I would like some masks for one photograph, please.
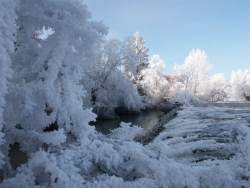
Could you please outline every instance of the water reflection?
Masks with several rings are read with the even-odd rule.
[[[128,114],[119,116],[119,118],[115,119],[98,119],[94,122],[89,123],[97,128],[96,129],[96,130],[104,134],[109,134],[112,130],[117,128],[120,127],[120,123],[122,122],[129,123],[131,122],[134,126],[135,125],[142,127],[146,130],[150,130],[151,129],[157,125],[161,119],[161,118],[165,113],[161,111],[156,110],[152,110],[150,111],[144,111],[140,113],[136,114]]]

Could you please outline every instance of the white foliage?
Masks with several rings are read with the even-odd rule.
[[[230,81],[231,85],[231,100],[238,100],[242,101],[246,100],[250,100],[250,70],[246,69],[247,70],[242,70],[234,71],[232,72]]]
[[[183,89],[183,85],[181,84],[180,83],[180,87],[176,87],[175,90],[176,88],[175,93],[175,98],[174,96],[175,101],[176,101],[187,106],[188,106],[192,105],[195,100],[198,100],[187,90]]]
[[[145,41],[138,31],[124,42],[124,62],[125,70],[127,74],[130,79],[134,79],[136,80],[138,75],[143,68],[147,67],[149,54],[148,56],[148,50],[145,46]]]
[[[166,67],[165,64],[164,60],[162,59],[161,58],[159,55],[152,55],[149,60],[148,66],[148,70],[149,69],[161,75],[163,75],[165,68]]]
[[[165,64],[163,60],[161,59],[159,55],[154,55],[149,58],[149,60],[148,67],[144,69],[141,71],[139,84],[145,94],[155,102],[159,101],[165,97],[169,96],[169,87],[170,87],[169,83],[164,75]]]
[[[86,76],[84,72],[86,65],[94,59],[96,55],[96,49],[102,41],[102,37],[106,32],[106,28],[100,23],[96,23],[89,20],[89,13],[83,3],[77,0],[70,1],[64,0],[60,1],[50,0],[39,1],[33,0],[23,0],[17,10],[18,15],[17,23],[18,27],[16,49],[13,66],[14,71],[13,82],[10,88],[10,93],[7,98],[9,103],[5,114],[6,122],[9,125],[5,131],[11,133],[5,136],[8,141],[13,140],[19,141],[23,148],[27,149],[30,141],[34,143],[34,147],[30,147],[30,151],[35,151],[45,143],[49,145],[60,144],[66,142],[66,138],[75,139],[85,139],[83,135],[86,135],[94,129],[89,127],[88,122],[94,119],[95,115],[89,110],[84,110],[84,99],[86,92],[84,86],[80,83]],[[34,38],[34,32],[39,39]],[[46,29],[44,25],[50,25]]]
[[[109,136],[112,138],[119,140],[126,140],[124,141],[133,140],[141,131],[142,133],[143,128],[139,127],[135,126],[137,125],[132,125],[131,123],[127,123],[121,122],[120,127],[112,131],[111,135]]]
[[[203,90],[205,86],[204,82],[208,79],[208,75],[210,67],[210,66],[207,62],[207,56],[205,52],[205,51],[198,49],[193,49],[186,58],[184,64],[182,65],[176,65],[175,67],[176,77],[177,75],[179,81],[183,84],[185,90],[188,90],[191,94],[196,95],[197,95]]]
[[[42,40],[46,40],[52,35],[56,32],[55,31],[53,28],[49,27],[45,28],[47,27],[43,26],[42,29],[38,30],[34,32],[34,38]]]
[[[88,77],[83,81],[84,85],[88,88],[88,92],[91,96],[91,100],[93,105],[107,106],[113,107],[120,106],[128,108],[128,109],[137,110],[141,109],[143,107],[142,100],[138,93],[136,88],[133,84],[131,80],[126,77],[122,69],[123,63],[123,50],[120,41],[116,40],[111,40],[105,42],[99,56],[95,62],[89,65],[88,69],[86,70]]]
[[[223,74],[216,74],[209,78],[209,79],[206,83],[205,81],[205,86],[203,92],[199,94],[203,97],[203,98],[209,101],[214,102],[224,101],[227,100],[228,94],[229,85],[226,80]]]

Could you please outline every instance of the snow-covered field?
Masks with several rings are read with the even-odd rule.
[[[190,177],[196,179],[195,184],[187,184],[188,187],[216,187],[242,187],[240,186],[250,187],[250,108],[246,105],[237,105],[225,104],[224,107],[206,106],[208,107],[188,107],[183,109],[174,120],[165,125],[165,129],[154,141],[149,147],[154,148],[155,152],[158,152],[159,158],[164,158],[172,160],[180,165],[179,169],[182,169],[182,173],[187,175],[186,177],[183,175],[173,173],[169,177],[174,181],[176,181],[176,186],[178,182],[186,182],[190,181]],[[200,185],[196,185],[199,181]]]

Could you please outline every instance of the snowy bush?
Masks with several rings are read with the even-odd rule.
[[[231,87],[231,100],[236,100],[250,101],[250,70],[246,69],[247,70],[242,70],[234,71],[232,72],[230,81]]]
[[[207,80],[209,76],[209,72],[210,66],[207,62],[207,56],[205,52],[205,51],[198,49],[193,49],[186,58],[184,64],[175,66],[175,73],[177,78],[179,83],[180,81],[183,85],[185,91],[186,90],[190,93],[195,96],[197,95],[204,90],[205,84],[204,84]]]
[[[215,102],[224,101],[228,100],[229,94],[229,85],[226,80],[222,74],[217,74],[210,76],[209,72],[211,65],[207,63],[207,56],[204,50],[196,49],[190,52],[183,65],[177,65],[175,68],[175,82],[171,86],[170,90],[173,96],[175,96],[177,101],[187,104],[192,103],[191,101],[196,102],[206,101]]]
[[[160,101],[169,96],[169,89],[170,85],[168,81],[164,75],[165,64],[163,60],[161,59],[159,55],[154,55],[149,58],[149,60],[147,68],[143,69],[141,72],[140,76],[139,87],[144,95],[149,98],[147,99],[153,103],[161,102]]]
[[[121,140],[123,140],[128,141],[128,140],[132,141],[137,135],[143,131],[143,128],[141,127],[135,126],[137,125],[132,125],[131,123],[127,123],[121,122],[120,127],[112,131],[112,133],[108,136],[114,139]]]
[[[228,99],[228,95],[229,85],[226,80],[223,74],[216,74],[209,78],[209,79],[206,84],[206,86],[202,94],[201,92],[201,97],[206,100],[213,102],[225,101]]]
[[[133,110],[140,110],[143,106],[142,99],[138,94],[136,86],[126,76],[123,71],[122,67],[124,66],[123,59],[123,53],[124,53],[121,42],[117,40],[111,40],[105,42],[102,46],[100,53],[95,62],[88,65],[88,67],[85,71],[87,76],[83,82],[88,91],[89,96],[92,106],[106,106],[115,107],[119,106],[127,108]]]

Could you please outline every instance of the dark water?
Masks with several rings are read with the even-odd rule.
[[[127,123],[131,123],[134,125],[140,126],[141,127],[147,130],[149,130],[153,128],[158,124],[161,119],[162,116],[164,116],[165,112],[154,110],[150,111],[146,111],[136,114],[130,114],[118,116],[120,117],[116,119],[103,120],[105,119],[97,119],[96,122],[91,122],[91,125],[95,126],[97,131],[102,133],[105,134],[109,134],[112,130],[117,128],[120,127],[120,123],[123,122]]]

